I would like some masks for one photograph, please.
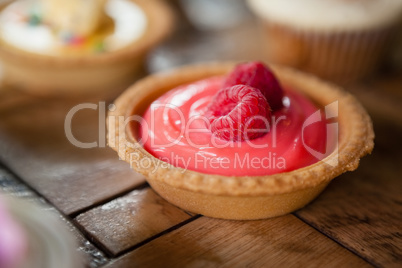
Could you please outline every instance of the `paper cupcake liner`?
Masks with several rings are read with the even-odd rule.
[[[266,39],[265,50],[269,61],[280,64],[287,65],[312,73],[324,78],[337,81],[349,81],[358,79],[371,73],[377,68],[387,49],[392,35],[393,27],[355,32],[341,31],[331,33],[310,31],[299,29],[295,29],[275,23],[269,22],[264,22],[264,27]]]

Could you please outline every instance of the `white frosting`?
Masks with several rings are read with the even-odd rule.
[[[43,53],[50,50],[54,43],[54,39],[49,27],[40,25],[35,27],[29,25],[21,20],[22,17],[29,12],[29,9],[33,3],[32,1],[17,1],[12,3],[4,9],[0,15],[0,30],[1,38],[8,43],[25,50],[34,52]]]
[[[389,25],[391,23],[396,21],[398,17],[402,16],[402,0],[248,0],[249,5],[253,11],[261,17],[273,22],[279,23],[302,29],[321,30],[359,30],[370,29]]]
[[[32,7],[33,2],[28,0],[19,0],[7,6],[0,14],[0,38],[12,45],[21,49],[31,52],[43,54],[58,54],[57,45],[60,41],[56,40],[56,37],[49,26],[43,25],[31,26],[20,18],[27,15]],[[108,0],[105,7],[105,12],[114,22],[114,32],[106,36],[105,40],[105,46],[107,51],[117,50],[126,46],[140,38],[145,32],[147,25],[147,17],[142,9],[136,4],[129,0]]]
[[[147,24],[147,18],[145,14],[142,9],[132,2],[125,0],[110,0],[106,5],[106,12],[110,17],[114,19],[115,25],[115,30],[113,34],[108,37],[106,41],[108,49],[113,50],[121,48],[138,39],[144,34]]]

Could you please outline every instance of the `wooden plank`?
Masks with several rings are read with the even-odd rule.
[[[288,215],[283,217],[257,221],[235,221],[219,220],[203,217],[195,220],[174,231],[156,239],[110,263],[106,268],[141,267],[307,267],[366,267],[370,265],[344,248],[319,233],[293,216]]]
[[[402,265],[402,182],[401,178],[402,170],[402,157],[400,153],[402,149],[402,129],[377,120],[374,124],[376,133],[376,144],[372,155],[362,160],[361,165],[357,171],[346,174],[332,182],[326,191],[312,204],[297,213],[302,219],[356,253],[378,266],[387,267],[396,267]]]
[[[92,237],[114,256],[133,247],[138,244],[190,218],[190,215],[165,201],[150,188],[146,188],[139,190],[135,190],[123,197],[114,200],[99,207],[93,209],[80,215],[76,218],[76,222]]]
[[[69,110],[78,103],[61,100],[56,100],[25,97],[17,98],[15,102],[0,101],[0,159],[26,182],[66,214],[73,214],[111,198],[115,196],[128,191],[145,182],[144,177],[132,172],[126,163],[118,159],[117,154],[105,146],[88,149],[79,148],[70,143],[65,134],[64,125],[65,118]],[[99,137],[99,133],[105,126],[99,123],[99,110],[84,109],[77,112],[72,121],[72,133],[79,142],[97,142],[101,145],[102,141]]]

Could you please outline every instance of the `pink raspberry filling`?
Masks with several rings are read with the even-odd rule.
[[[326,123],[319,121],[304,128],[304,121],[319,109],[306,97],[290,89],[284,90],[284,107],[272,113],[268,132],[253,139],[239,140],[225,140],[214,135],[209,126],[209,119],[208,108],[221,88],[226,77],[214,77],[176,88],[169,91],[153,102],[143,116],[140,128],[140,134],[144,148],[157,158],[174,166],[209,174],[217,174],[229,176],[257,176],[266,175],[289,171],[310,165],[320,160],[310,153],[305,147],[321,152],[325,150],[327,142]],[[259,107],[257,112],[249,111],[254,114],[264,114],[264,110],[257,100],[253,100],[253,109]],[[228,111],[222,108],[221,112],[225,115]],[[138,165],[148,164],[139,160]],[[228,109],[232,110],[234,106],[229,105]]]

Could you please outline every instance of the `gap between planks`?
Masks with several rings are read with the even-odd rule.
[[[312,228],[318,232],[322,235],[333,241],[340,246],[344,248],[350,252],[363,260],[369,264],[375,267],[377,267],[377,265],[373,263],[368,259],[358,253],[357,251],[353,250],[353,248],[350,248],[343,244],[339,241],[332,237],[328,235],[319,229],[315,226],[311,224],[307,221],[305,220],[295,212],[294,213],[290,213],[294,216],[299,220],[305,224]]]

